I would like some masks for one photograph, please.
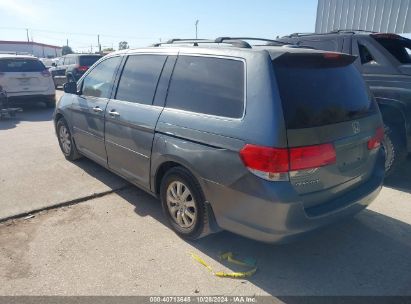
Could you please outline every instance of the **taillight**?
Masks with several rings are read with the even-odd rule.
[[[281,149],[251,145],[247,144],[240,152],[240,155],[245,165],[249,168],[265,172],[271,172],[275,173],[288,172],[289,168],[288,149]]]
[[[89,67],[87,66],[79,66],[78,69],[79,71],[83,72],[87,71]]]
[[[304,147],[290,148],[290,171],[294,171],[307,169],[316,168],[332,164],[336,162],[336,152],[334,146],[331,144],[321,144],[323,145],[308,146]]]
[[[51,75],[49,71],[48,70],[44,70],[40,73],[45,77],[50,77]]]
[[[325,59],[338,59],[342,57],[343,56],[339,53],[327,52],[329,53],[324,53],[323,56]]]
[[[292,148],[276,148],[256,146],[247,144],[240,152],[240,156],[245,166],[253,173],[258,176],[267,180],[272,180],[280,181],[289,180],[288,172],[307,169],[316,168],[332,164],[336,162],[336,152],[332,144],[326,144],[311,146]]]
[[[381,143],[384,138],[384,128],[382,127],[380,127],[376,129],[376,133],[375,134],[368,142],[368,149],[371,150],[375,149],[380,147]]]

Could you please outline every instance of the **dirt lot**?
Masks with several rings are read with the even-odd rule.
[[[116,190],[112,193],[77,204],[35,214],[33,218],[6,221],[0,224],[0,295],[208,295],[212,294],[249,295],[411,295],[411,158],[407,161],[402,170],[389,180],[378,198],[371,207],[354,218],[334,225],[302,240],[288,245],[269,245],[256,242],[225,232],[210,236],[197,242],[189,243],[177,237],[166,225],[158,201],[87,160],[72,164],[64,160],[58,148],[52,127],[50,111],[40,106],[26,108],[17,121],[0,122],[0,211],[3,218],[18,212],[48,206],[95,193]],[[190,257],[190,251],[199,254],[216,270],[233,270],[218,259],[219,252],[232,251],[243,257],[254,257],[258,263],[258,272],[248,280],[221,279],[214,276]]]

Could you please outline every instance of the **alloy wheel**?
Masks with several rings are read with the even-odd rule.
[[[170,183],[167,189],[166,199],[168,210],[172,218],[180,227],[184,229],[188,229],[192,228],[195,224],[197,219],[197,211],[196,206],[193,195],[188,187],[183,183],[179,181],[175,181]]]
[[[59,137],[62,149],[64,153],[64,154],[69,155],[71,151],[71,141],[70,134],[67,128],[63,125],[60,128],[59,133]]]

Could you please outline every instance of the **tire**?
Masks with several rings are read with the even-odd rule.
[[[390,176],[394,172],[398,169],[401,164],[405,160],[407,156],[407,152],[405,144],[401,137],[401,133],[399,129],[389,125],[385,125],[385,134],[384,138],[382,142],[382,146],[384,150],[386,155],[385,170],[386,177]]]
[[[205,198],[200,186],[196,180],[189,171],[181,167],[174,167],[167,172],[163,178],[161,183],[160,192],[161,200],[164,213],[172,229],[181,237],[190,240],[195,240],[207,235],[206,228],[208,224],[208,212],[205,202]],[[187,195],[187,189],[190,194],[184,199],[183,197]],[[178,186],[181,185],[180,192]],[[173,197],[173,190],[175,195]],[[176,202],[175,204],[172,200]]]
[[[73,161],[78,159],[82,157],[81,156],[78,151],[76,147],[66,120],[64,118],[60,118],[58,121],[56,126],[57,134],[59,145],[63,154],[67,160]]]

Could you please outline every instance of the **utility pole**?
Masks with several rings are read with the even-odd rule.
[[[196,20],[195,24],[196,30],[196,39],[198,39],[198,28],[199,20]]]
[[[68,39],[66,39],[66,46],[70,45],[68,43]]]
[[[97,36],[98,40],[98,44],[99,52],[101,55],[101,48],[100,39],[100,35]]]
[[[30,30],[26,29],[27,41],[28,42],[30,42],[29,37],[29,31]]]

